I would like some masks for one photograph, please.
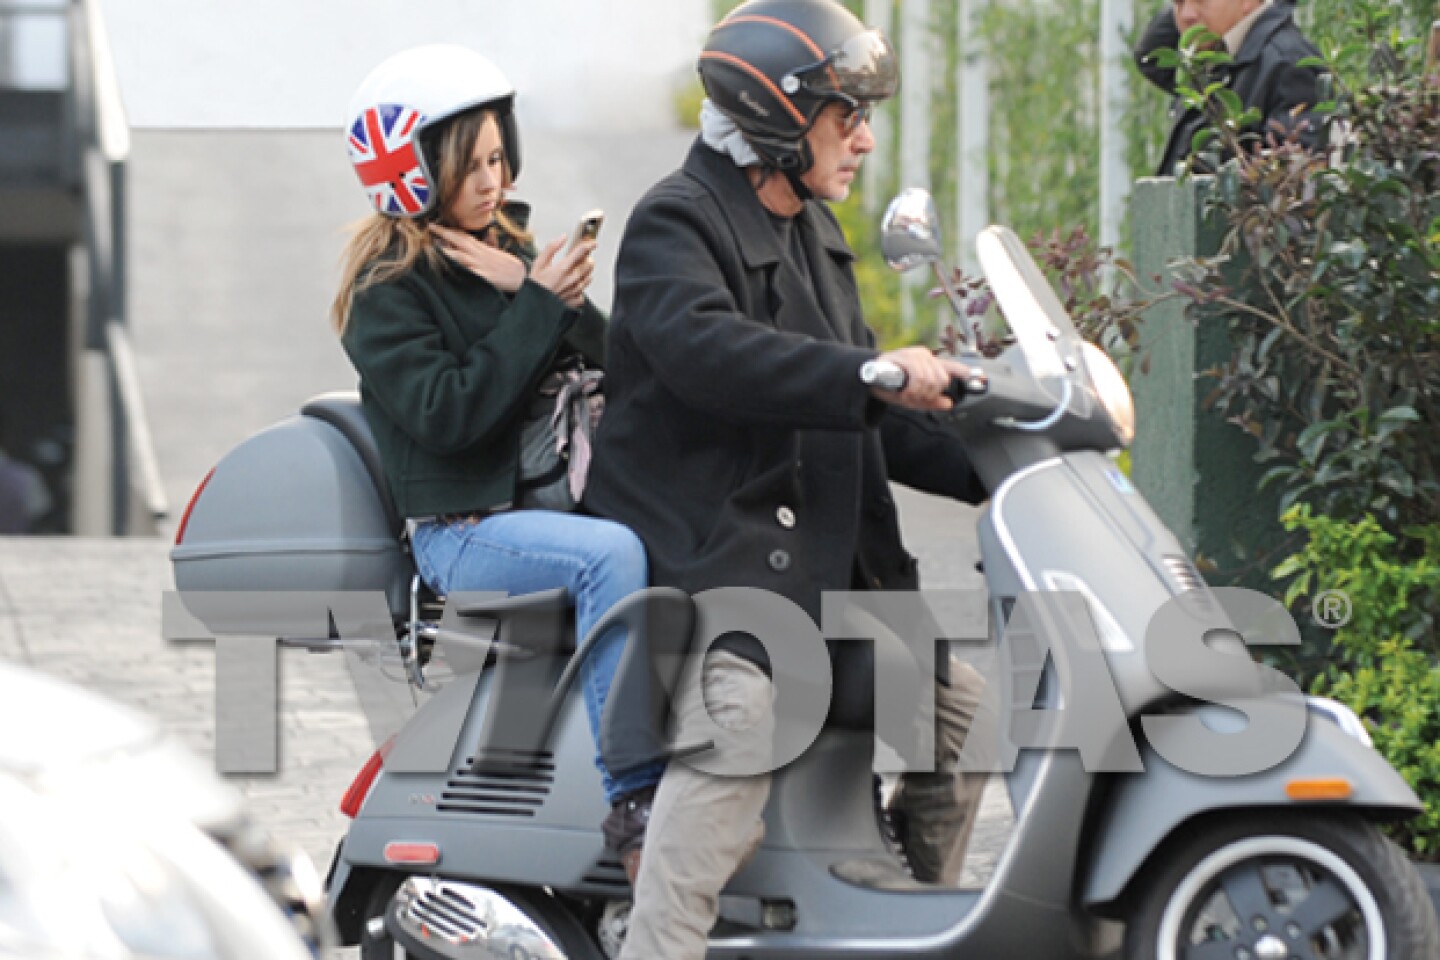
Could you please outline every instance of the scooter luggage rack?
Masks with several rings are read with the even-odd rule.
[[[503,599],[477,608],[460,609],[460,616],[480,628],[455,631],[441,625],[447,597],[430,596],[418,573],[410,580],[408,616],[402,621],[397,615],[395,646],[393,650],[377,650],[375,642],[367,640],[348,640],[335,633],[325,637],[280,637],[279,642],[282,647],[305,650],[312,653],[331,653],[347,649],[367,654],[384,670],[398,667],[399,673],[386,675],[397,681],[402,680],[427,693],[437,692],[449,677],[431,675],[426,669],[431,666],[434,646],[442,640],[454,649],[485,650],[484,670],[503,659],[529,660],[546,652],[522,643],[509,642],[500,629],[500,615],[508,611],[531,610],[537,605],[570,604],[563,590]]]
[[[409,615],[407,632],[400,640],[400,652],[408,681],[419,690],[434,690],[434,685],[428,685],[423,673],[421,642],[427,640],[433,645],[440,631],[437,621],[420,622],[421,605],[420,594],[424,584],[418,573],[411,577],[409,596]],[[437,598],[438,610],[443,610],[444,598]]]
[[[397,667],[404,673],[392,678],[406,681],[427,692],[433,692],[439,687],[432,681],[425,678],[424,669],[436,641],[451,633],[440,626],[445,597],[426,598],[426,587],[418,574],[411,577],[408,615],[402,623],[397,615],[395,646],[393,652],[376,651],[374,642],[348,640],[335,633],[325,637],[282,637],[278,639],[280,646],[292,649],[302,649],[312,653],[331,653],[344,650],[371,651],[382,668]],[[481,638],[467,634],[456,638],[472,644]]]

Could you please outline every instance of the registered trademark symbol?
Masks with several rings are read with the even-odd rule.
[[[1329,589],[1321,592],[1315,596],[1312,606],[1312,615],[1318,624],[1328,629],[1337,630],[1349,623],[1353,614],[1353,605],[1347,593],[1338,589]]]

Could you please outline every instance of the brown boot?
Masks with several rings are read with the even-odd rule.
[[[909,863],[916,880],[953,886],[958,882],[973,822],[974,805],[965,794],[975,789],[975,785],[952,773],[908,773],[901,777],[901,785],[892,802],[892,815]]]
[[[616,851],[632,888],[637,881],[644,837],[654,800],[655,790],[653,786],[629,793],[618,799],[601,825],[607,847]]]

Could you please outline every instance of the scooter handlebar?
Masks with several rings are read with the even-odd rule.
[[[988,375],[982,370],[972,367],[967,375],[954,377],[943,391],[943,395],[949,398],[958,405],[967,395],[987,393],[989,386]],[[871,385],[888,392],[899,393],[908,385],[908,374],[904,370],[892,364],[879,370],[868,379]]]

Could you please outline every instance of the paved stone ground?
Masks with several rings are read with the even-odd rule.
[[[0,658],[21,662],[104,694],[144,711],[202,756],[214,755],[214,644],[167,644],[161,637],[161,597],[173,587],[167,558],[168,544],[154,539],[100,540],[58,539],[0,539]],[[342,658],[285,651],[281,668],[281,771],[278,775],[234,777],[230,781],[246,796],[254,816],[280,839],[303,846],[323,869],[345,824],[337,803],[357,770],[374,749]]]

